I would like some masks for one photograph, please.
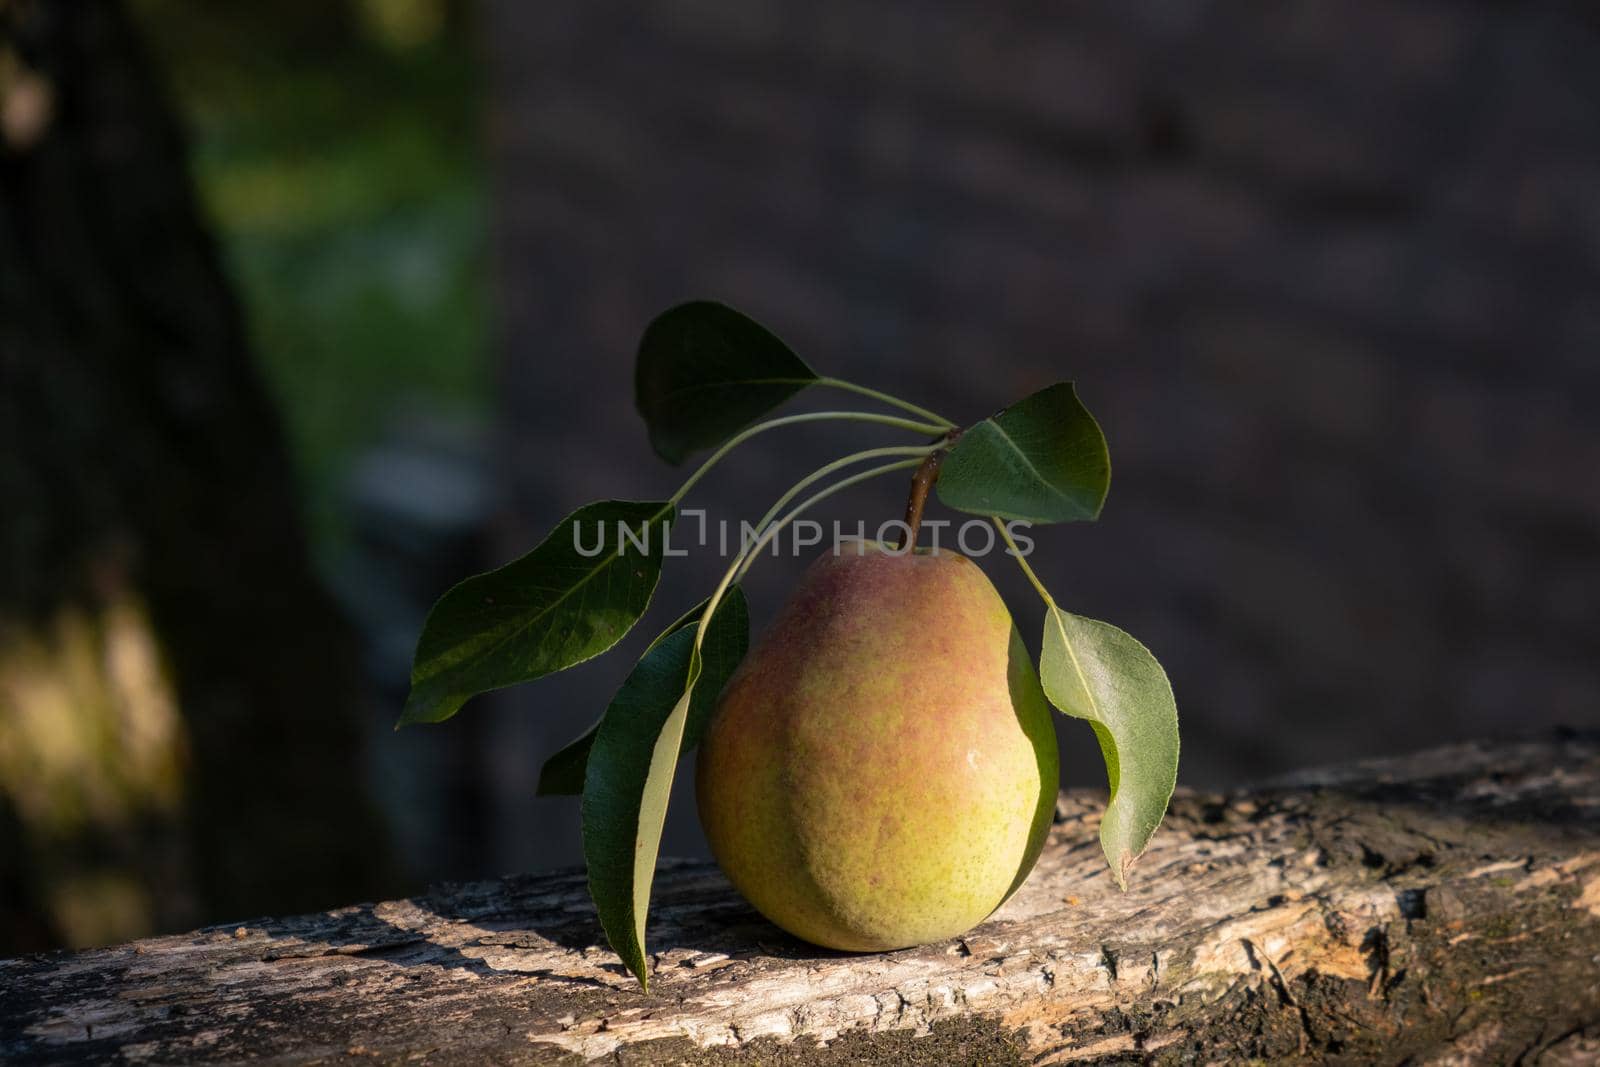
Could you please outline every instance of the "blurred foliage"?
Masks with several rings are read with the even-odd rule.
[[[0,777],[0,813],[14,813],[17,854],[26,858],[13,875],[42,909],[54,937],[71,946],[107,944],[190,921],[193,902],[184,898],[188,863],[180,835],[170,829],[181,820],[187,744],[172,682],[142,603],[129,590],[116,588],[100,607],[63,606],[45,626],[35,630],[8,618],[0,621]],[[19,939],[16,913],[0,917],[0,944],[14,949],[31,941]]]
[[[352,453],[378,437],[400,404],[476,419],[487,409],[485,185],[479,142],[482,71],[467,6],[435,0],[283,0],[270,6],[231,0],[201,5],[174,0],[137,0],[133,6],[187,125],[196,179],[245,308],[260,366],[279,403],[301,478],[318,553],[326,560],[345,532],[338,485]]]

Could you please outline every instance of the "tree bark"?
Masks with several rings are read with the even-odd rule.
[[[909,1063],[1349,1061],[1366,1063],[1594,1062],[1600,1047],[1600,735],[1538,743],[1459,746],[1317,773],[1226,796],[1181,794],[1124,894],[1113,887],[1096,838],[1100,798],[1064,793],[1048,848],[1030,880],[990,921],[953,941],[887,954],[845,955],[798,944],[759,918],[705,862],[663,862],[652,914],[653,992],[644,996],[601,940],[580,872],[442,887],[422,897],[301,917],[252,921],[98,951],[0,962],[0,1059],[47,1062],[80,1059],[170,1062],[265,1057],[277,1062],[614,1062]]]
[[[257,908],[307,908],[373,891],[382,872],[381,836],[361,789],[359,667],[353,639],[314,577],[300,533],[286,450],[268,397],[254,370],[241,314],[196,206],[179,129],[120,4],[104,0],[0,0],[0,628],[0,948],[120,939]]]

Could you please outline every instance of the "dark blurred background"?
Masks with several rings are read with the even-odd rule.
[[[774,328],[821,371],[889,389],[967,423],[1048,382],[1071,377],[1109,437],[1116,477],[1100,523],[1037,530],[1035,564],[1065,607],[1123,625],[1157,652],[1179,696],[1185,784],[1221,787],[1315,763],[1600,720],[1600,11],[1585,3],[1353,2],[1033,4],[366,0],[185,4],[172,0],[0,0],[0,952],[82,943],[410,891],[432,881],[578,863],[577,802],[532,797],[541,759],[588,725],[653,632],[704,594],[723,566],[709,550],[669,566],[648,621],[613,655],[472,705],[448,724],[391,731],[426,607],[455,579],[524,552],[571,508],[597,497],[660,498],[683,477],[651,456],[630,396],[634,344],[654,313],[692,296],[724,299]],[[751,519],[818,458],[887,439],[881,431],[797,431],[741,449],[692,497],[716,518]],[[883,480],[845,495],[818,517],[875,523],[899,514],[904,486]],[[748,583],[758,628],[782,600],[802,563],[763,560]],[[1088,730],[1061,723],[1067,783],[1104,781]],[[1027,585],[998,557],[987,566],[1031,637],[1041,613]],[[690,793],[680,788],[664,850],[701,852]]]

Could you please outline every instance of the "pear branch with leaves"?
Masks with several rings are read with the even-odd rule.
[[[669,498],[658,501],[602,501],[577,508],[527,555],[449,589],[430,612],[419,640],[401,725],[448,720],[473,696],[569,668],[608,651],[640,620],[652,600],[682,500],[732,450],[769,431],[806,423],[861,423],[915,435],[921,442],[869,448],[823,463],[771,503],[709,597],[665,628],[644,651],[593,728],[548,759],[538,781],[540,794],[581,794],[584,849],[592,898],[611,946],[647,990],[646,918],[667,803],[681,754],[701,746],[700,812],[719,863],[757,908],[794,934],[832,947],[871,950],[955,935],[981,919],[1021,884],[1037,857],[1056,789],[1055,741],[1045,702],[1090,724],[1105,760],[1111,797],[1100,831],[1105,854],[1119,885],[1157,830],[1175,784],[1178,755],[1177,709],[1165,674],[1148,649],[1116,627],[1061,610],[1017,545],[1008,522],[1053,523],[1096,519],[1110,484],[1105,438],[1069,383],[1057,383],[966,427],[907,400],[815,372],[772,333],[725,305],[694,301],[663,313],[644,332],[635,369],[636,402],[656,452],[673,465],[704,449],[712,452]],[[915,468],[901,545],[867,545],[816,563],[759,648],[750,651],[747,606],[739,583],[762,550],[810,507],[868,479]],[[964,557],[914,547],[929,492],[950,508],[989,519],[1045,604],[1045,627],[1037,675],[994,589]],[[910,873],[888,869],[905,798],[887,793],[893,774],[829,773],[828,760],[894,767],[918,789],[936,772],[955,776],[935,793],[973,801],[937,816],[936,840],[912,842]],[[925,690],[903,680],[894,658],[847,666],[879,644],[926,642],[928,630],[895,620],[889,602],[929,609],[948,640],[915,655],[947,657],[952,685]],[[766,418],[773,408],[814,387],[852,393],[898,411],[832,410]],[[931,734],[843,736],[909,715],[932,719]]]

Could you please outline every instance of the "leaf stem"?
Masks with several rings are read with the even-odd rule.
[[[926,446],[895,446],[866,450],[849,455],[829,463],[796,483],[780,496],[755,525],[754,530],[759,535],[771,523],[784,507],[810,485],[832,473],[852,464],[870,459],[899,456],[924,458],[940,448],[940,443]],[[755,556],[746,556],[741,552],[742,565],[735,575],[735,581],[741,580]]]
[[[1034,588],[1048,607],[1055,608],[1056,604],[1046,588],[1020,551],[1008,529],[998,516],[990,516],[991,520],[999,531],[1002,538],[1010,549],[1010,553],[1017,562]]]
[[[811,495],[781,518],[769,524],[752,544],[743,550],[728,569],[709,599],[700,619],[693,645],[697,651],[701,646],[710,621],[728,587],[737,575],[747,570],[746,562],[753,559],[777,533],[811,507],[839,491],[876,476],[918,466],[922,460],[913,458],[873,467],[840,480]]]
[[[845,411],[825,411],[784,416],[755,424],[744,429],[722,444],[691,474],[669,500],[677,505],[699,481],[722,459],[738,445],[761,433],[784,426],[810,422],[830,420],[867,422],[934,436],[945,433],[948,425],[936,425],[873,412]]]
[[[950,429],[955,427],[955,423],[927,409],[903,400],[890,394],[845,380],[831,377],[822,377],[812,384],[841,389],[872,398],[915,415],[922,419],[939,424],[941,429]]]

